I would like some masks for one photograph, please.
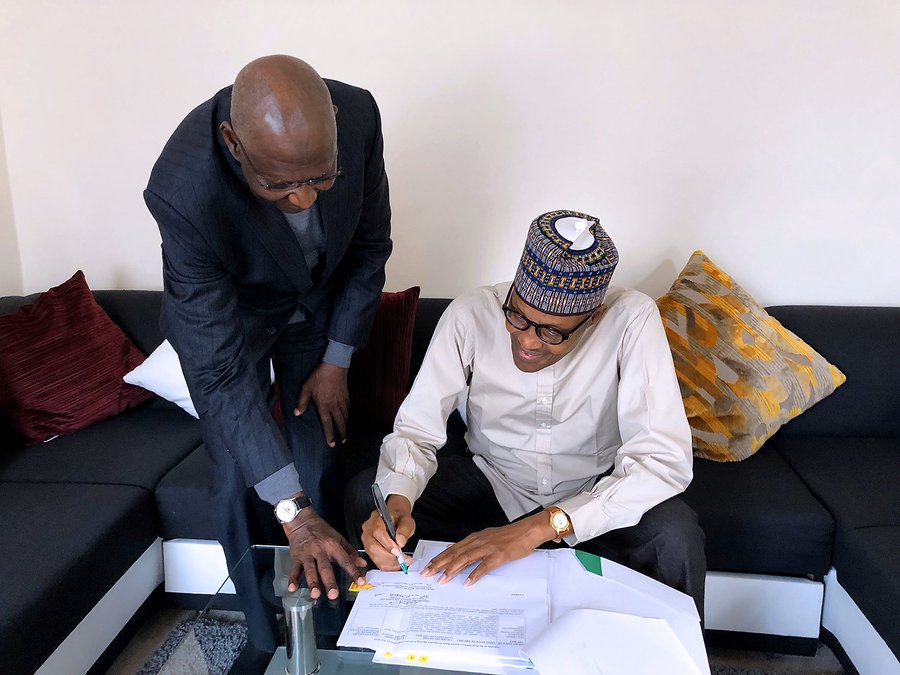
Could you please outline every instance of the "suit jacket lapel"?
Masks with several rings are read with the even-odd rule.
[[[250,209],[251,213],[248,222],[252,223],[255,233],[283,271],[299,291],[304,292],[312,287],[310,272],[300,245],[290,228],[283,214],[273,205],[254,199]]]
[[[340,262],[355,229],[348,227],[350,211],[352,204],[350,182],[356,170],[348,164],[354,161],[351,151],[340,140],[345,137],[339,125],[338,139],[339,155],[344,175],[338,178],[332,188],[320,194],[318,200],[325,237],[325,266],[324,276],[328,275]]]
[[[349,200],[339,192],[346,192],[346,187],[334,195],[330,194],[338,190],[337,183],[332,189],[320,196],[320,210],[325,236],[325,274],[333,270],[335,266],[339,263],[348,241],[352,234],[352,230],[348,231],[346,224],[348,220]]]

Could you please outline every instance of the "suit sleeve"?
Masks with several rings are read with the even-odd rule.
[[[380,115],[376,102],[367,91],[374,118],[374,130],[365,165],[362,206],[357,227],[342,262],[343,282],[335,294],[328,335],[330,340],[357,348],[364,344],[372,325],[385,281],[385,264],[392,250],[390,235],[391,214],[388,183],[383,156],[383,140]]]
[[[187,384],[199,415],[205,442],[213,452],[225,453],[238,464],[248,488],[287,467],[296,475],[286,443],[275,423],[258,379],[256,362],[247,354],[242,324],[237,311],[237,295],[230,277],[206,241],[192,224],[157,194],[147,190],[144,194],[148,207],[158,223],[162,238],[164,293],[162,316],[163,331],[179,355]],[[221,455],[217,461],[230,461]]]

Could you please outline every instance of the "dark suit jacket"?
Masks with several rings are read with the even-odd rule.
[[[388,183],[384,168],[380,114],[370,92],[335,81],[327,81],[337,113],[338,150],[343,174],[330,189],[319,194],[318,201],[326,238],[325,262],[319,278],[314,283],[299,244],[282,213],[273,205],[251,195],[238,163],[227,150],[217,127],[230,117],[231,87],[225,88],[190,113],[172,135],[152,171],[144,198],[161,231],[165,290],[161,320],[162,330],[178,353],[207,444],[213,452],[227,451],[240,466],[247,486],[253,485],[293,461],[281,432],[274,424],[261,381],[265,379],[270,348],[301,302],[334,340],[357,347],[365,344],[384,285],[384,265],[391,251]]]

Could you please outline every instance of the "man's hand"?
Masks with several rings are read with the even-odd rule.
[[[321,596],[323,587],[328,598],[333,600],[339,596],[339,590],[332,566],[332,561],[341,566],[361,587],[365,582],[365,562],[344,538],[310,508],[304,508],[294,520],[282,525],[288,537],[291,558],[293,563],[288,582],[288,591],[293,592],[298,588],[301,570],[304,574],[311,598],[315,599]]]
[[[295,416],[303,415],[311,399],[316,407],[323,429],[326,441],[331,448],[335,447],[335,436],[339,438],[343,444],[346,440],[346,431],[349,412],[349,397],[347,387],[347,369],[323,362],[312,373],[301,388],[297,406],[294,411]]]
[[[382,519],[376,509],[372,512],[369,518],[363,525],[362,542],[367,553],[371,559],[382,571],[396,571],[400,569],[397,558],[401,553],[404,546],[415,531],[415,522],[411,515],[411,504],[407,498],[397,494],[393,494],[388,497],[386,504],[397,533],[396,545],[391,540]]]
[[[422,575],[428,577],[444,572],[438,583],[447,583],[466,567],[476,562],[481,561],[464,582],[466,586],[470,586],[487,573],[508,562],[526,557],[536,548],[545,542],[556,538],[556,532],[549,525],[549,519],[546,511],[542,511],[534,515],[502,527],[490,528],[474,533],[457,543],[452,545],[431,560],[423,570]]]

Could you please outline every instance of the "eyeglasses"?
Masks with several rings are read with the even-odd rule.
[[[242,142],[239,138],[235,132],[234,136],[241,149],[242,153],[248,164],[253,172],[257,182],[262,189],[266,191],[279,192],[290,192],[304,186],[309,186],[314,188],[333,182],[342,175],[339,159],[337,156],[336,158],[337,169],[335,173],[300,181],[287,181],[272,183],[268,183],[262,179],[252,162]]]
[[[564,331],[552,326],[533,322],[508,305],[512,291],[511,287],[506,299],[502,307],[507,322],[516,330],[525,331],[533,327],[538,338],[543,342],[550,345],[559,345],[566,341],[576,332],[593,316],[593,311],[569,331]]]

